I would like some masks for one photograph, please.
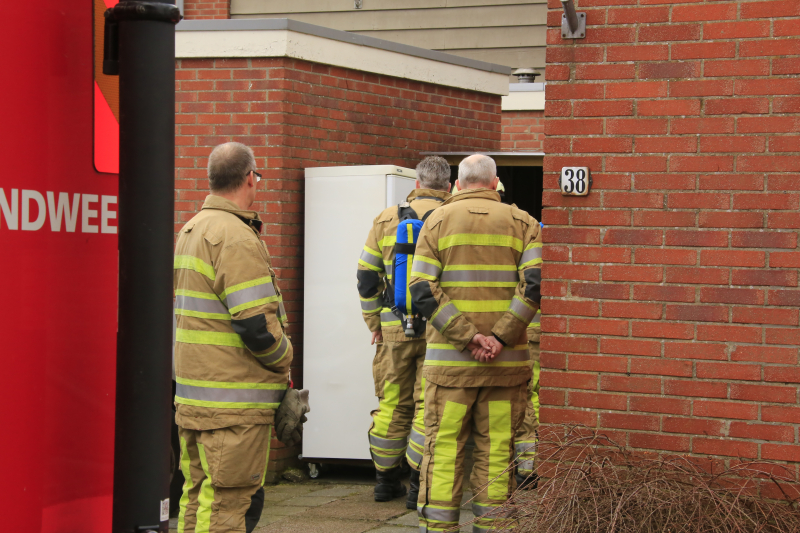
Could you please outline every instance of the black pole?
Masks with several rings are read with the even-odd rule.
[[[120,94],[119,259],[119,302],[117,348],[114,484],[112,533],[137,533],[143,531],[168,532],[168,517],[161,509],[168,506],[170,455],[172,304],[172,275],[174,220],[174,128],[175,77],[174,24],[180,19],[176,7],[161,1],[141,2],[118,3],[108,14],[118,22]]]

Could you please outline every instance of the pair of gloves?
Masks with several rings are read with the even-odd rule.
[[[307,421],[306,413],[310,412],[310,408],[308,400],[309,395],[309,391],[305,389],[299,391],[289,387],[275,415],[275,429],[278,440],[287,446],[292,446],[300,442],[302,435],[303,423]]]

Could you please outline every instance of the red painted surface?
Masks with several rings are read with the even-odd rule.
[[[27,3],[7,4],[0,34],[0,47],[6,51],[4,70],[13,74],[13,83],[0,84],[0,95],[5,104],[0,139],[0,156],[4,162],[0,177],[0,277],[3,281],[4,306],[0,307],[0,362],[0,403],[3,407],[3,428],[0,444],[3,478],[3,531],[57,533],[72,531],[106,533],[110,530],[113,459],[116,310],[117,302],[117,235],[102,232],[103,196],[106,201],[106,232],[115,231],[117,176],[94,172],[93,161],[92,3],[88,0],[46,0],[38,3],[35,15]],[[63,211],[60,225],[53,228],[60,192],[71,208],[78,193],[74,231],[68,231]]]

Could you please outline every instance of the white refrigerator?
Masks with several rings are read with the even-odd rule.
[[[302,459],[315,463],[340,460],[370,460],[368,433],[371,421],[370,412],[378,406],[371,369],[376,347],[370,345],[370,333],[362,318],[356,278],[357,264],[373,220],[384,208],[402,203],[415,186],[415,170],[394,166],[393,165],[306,168],[305,179],[304,309],[303,324],[303,386],[310,391],[311,411],[304,426]],[[311,472],[315,478],[316,465],[312,465]]]

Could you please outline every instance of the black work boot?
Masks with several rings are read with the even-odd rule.
[[[378,470],[376,475],[377,483],[374,490],[374,500],[380,502],[385,502],[402,496],[406,494],[405,486],[400,482],[400,468],[394,468],[387,471]]]
[[[536,489],[538,486],[538,482],[539,478],[537,474],[533,473],[529,475],[522,474],[516,471],[515,476],[518,490],[527,490]]]
[[[420,472],[416,470],[412,469],[410,479],[410,485],[407,499],[406,504],[407,509],[416,509],[417,507],[418,496],[420,487]]]

